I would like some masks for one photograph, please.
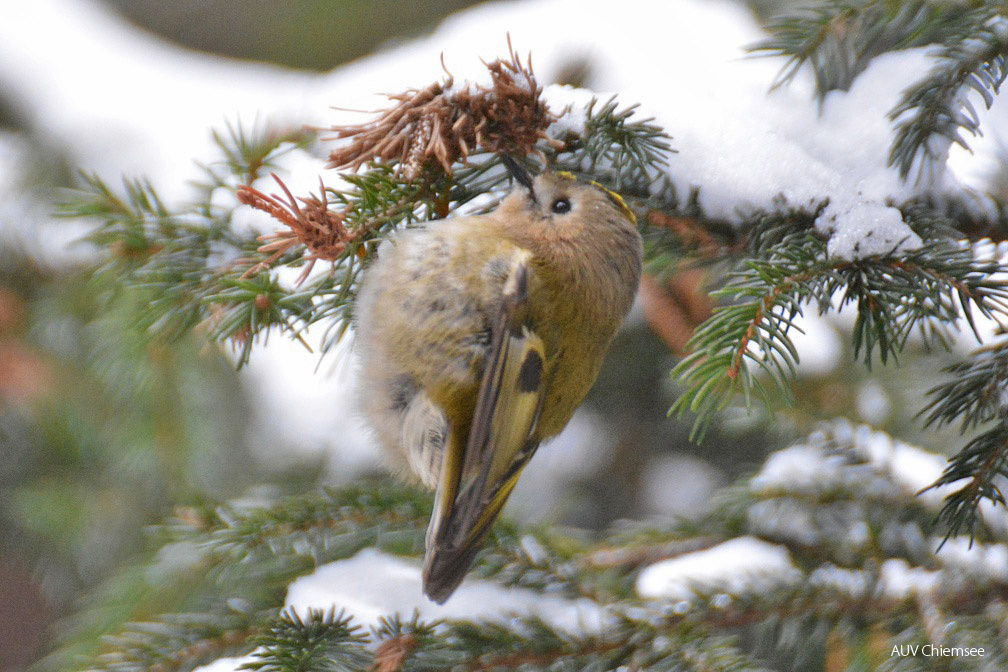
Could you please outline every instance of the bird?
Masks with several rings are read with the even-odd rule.
[[[634,300],[642,270],[642,243],[634,214],[618,194],[598,184],[556,170],[533,176],[510,157],[503,157],[516,185],[491,213],[447,217],[397,232],[377,250],[377,258],[366,267],[354,307],[355,341],[361,369],[361,406],[391,467],[398,473],[435,491],[434,505],[426,536],[422,579],[425,596],[443,604],[460,584],[522,472],[542,442],[560,433],[595,382],[607,351]]]

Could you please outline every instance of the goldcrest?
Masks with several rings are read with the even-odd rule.
[[[363,409],[393,465],[436,491],[434,509],[427,533],[423,578],[425,595],[442,604],[462,580],[523,469],[541,442],[561,432],[595,381],[608,348],[633,301],[642,269],[642,244],[633,215],[618,195],[596,184],[581,182],[568,173],[545,173],[534,178],[508,162],[519,184],[492,213],[438,220],[397,234],[366,270],[355,308],[357,347],[361,356]]]

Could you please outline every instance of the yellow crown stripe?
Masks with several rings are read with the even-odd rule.
[[[590,183],[603,191],[614,205],[616,205],[625,214],[629,221],[635,225],[638,223],[635,215],[620,195],[613,191],[594,181]]]

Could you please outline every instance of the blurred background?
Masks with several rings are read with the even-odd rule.
[[[236,372],[229,355],[191,335],[173,347],[146,345],[131,328],[129,310],[110,314],[104,299],[114,286],[99,270],[99,255],[77,241],[87,227],[54,217],[54,206],[82,166],[108,175],[152,173],[158,186],[179,197],[201,151],[210,131],[239,111],[256,116],[258,93],[278,85],[291,103],[282,112],[291,115],[315,104],[313,123],[325,119],[325,106],[346,104],[332,92],[304,94],[321,74],[375,52],[390,53],[409,40],[428,34],[451,14],[477,4],[466,0],[416,0],[375,3],[367,0],[175,0],[43,0],[26,4],[7,0],[0,11],[0,111],[0,671],[25,669],[44,649],[48,628],[79,605],[78,599],[134,558],[150,551],[144,530],[182,504],[238,498],[257,500],[343,482],[381,468],[367,432],[352,415],[353,362],[324,360],[278,338],[253,355],[251,367]],[[843,416],[866,422],[938,452],[955,443],[940,433],[921,434],[914,416],[945,355],[921,352],[906,358],[899,369],[858,366],[843,334],[845,317],[812,320],[805,339],[795,404],[770,418],[761,410],[730,409],[701,446],[687,441],[691,421],[665,418],[677,390],[668,375],[677,343],[654,314],[680,311],[686,320],[701,318],[705,307],[684,307],[667,288],[653,286],[649,311],[636,305],[588,402],[562,436],[541,451],[509,507],[510,516],[598,530],[619,519],[697,515],[715,489],[757,467],[767,453],[795,439],[821,419]],[[593,87],[605,65],[580,52],[539,73],[541,81]],[[157,119],[158,95],[177,96],[181,85],[202,87],[184,114],[173,108]],[[758,22],[799,3],[757,0],[738,4]],[[359,69],[348,85],[375,92],[367,72]],[[170,145],[188,160],[169,165],[160,152]],[[696,298],[695,280],[682,290]]]

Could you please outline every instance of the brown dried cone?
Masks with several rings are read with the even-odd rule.
[[[310,262],[298,279],[298,283],[303,282],[318,260],[336,262],[342,257],[348,245],[360,239],[364,233],[360,231],[350,232],[344,224],[346,212],[332,212],[328,207],[325,187],[320,178],[320,195],[297,199],[274,173],[273,177],[288,199],[284,202],[276,195],[268,195],[250,186],[244,185],[237,188],[237,196],[240,202],[268,213],[289,228],[259,237],[264,244],[258,248],[259,253],[270,255],[247,270],[243,277],[254,275],[267,268],[295,245],[302,244],[307,248],[306,259]]]
[[[399,104],[380,113],[377,119],[369,123],[332,127],[336,139],[352,139],[349,143],[331,152],[329,168],[355,170],[371,161],[398,162],[397,173],[407,181],[415,181],[426,165],[437,165],[449,176],[456,161],[465,161],[477,147],[489,152],[506,152],[520,155],[539,154],[535,146],[540,139],[561,148],[563,144],[547,137],[546,130],[556,118],[541,99],[542,88],[537,84],[530,61],[523,65],[508,39],[510,61],[498,59],[486,65],[492,81],[490,86],[471,85],[453,89],[454,79],[450,73],[444,82],[387,96]]]

